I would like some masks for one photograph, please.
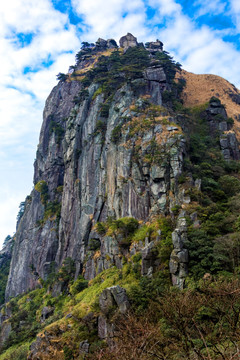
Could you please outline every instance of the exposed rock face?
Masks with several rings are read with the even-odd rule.
[[[135,101],[141,114],[144,108],[144,101],[133,89],[131,84],[126,84],[116,92],[110,105],[108,118],[103,118],[99,115],[103,101],[103,93],[92,99],[98,87],[95,83],[88,88],[89,95],[79,104],[73,105],[74,98],[83,88],[79,81],[65,81],[58,84],[52,91],[46,102],[44,117],[35,164],[34,183],[45,180],[48,191],[48,204],[59,204],[62,210],[58,219],[53,215],[44,219],[46,209],[39,192],[33,190],[30,201],[26,204],[25,212],[18,227],[6,294],[7,299],[37,286],[39,277],[45,279],[54,263],[58,268],[66,257],[72,257],[77,265],[76,277],[82,270],[89,239],[96,237],[93,228],[94,223],[105,220],[109,216],[120,217],[131,216],[137,219],[147,220],[150,215],[168,212],[169,206],[168,194],[170,190],[177,196],[178,192],[176,180],[182,170],[182,163],[185,150],[185,140],[178,127],[173,128],[157,124],[152,128],[145,131],[137,155],[135,151],[137,136],[129,136],[129,129],[126,124],[124,132],[120,130],[118,143],[112,142],[112,132],[122,119],[127,123],[133,118],[141,122],[138,113],[131,109],[131,104]],[[98,273],[114,264],[120,267],[119,247],[115,240],[105,238],[101,245],[101,257],[93,259],[90,255],[86,265],[85,276],[89,280]],[[163,70],[160,66],[147,68],[141,79],[141,96],[147,95],[152,103],[162,105],[161,92],[170,88]],[[157,142],[164,151],[160,162],[149,164],[144,160],[151,150],[151,142]],[[134,46],[138,43],[132,35],[128,35],[120,42],[124,46]],[[96,130],[99,121],[105,124],[104,134]],[[99,45],[106,46],[105,41],[99,39]],[[61,135],[57,134],[57,129],[61,129]]]
[[[230,161],[231,159],[238,160],[240,159],[239,144],[236,138],[236,136],[234,132],[230,132],[223,134],[220,138],[220,143],[222,151],[223,156],[226,161]]]
[[[184,248],[184,244],[187,239],[187,227],[186,220],[183,213],[180,213],[178,220],[177,227],[172,234],[172,239],[174,248],[171,254],[169,266],[172,277],[172,281],[174,286],[175,285],[182,289],[184,286],[184,282],[186,277],[188,273],[187,267],[188,259],[188,250]]]
[[[54,308],[49,306],[44,306],[42,310],[41,315],[40,321],[43,322],[50,316],[53,314],[54,310]]]
[[[87,340],[80,342],[79,349],[80,356],[81,355],[83,355],[88,353],[89,352],[89,348],[90,346],[88,342],[88,340]]]
[[[132,35],[131,33],[127,33],[127,35],[120,38],[119,43],[121,48],[122,47],[125,51],[130,47],[134,47],[138,45],[137,38]]]
[[[156,268],[159,263],[159,259],[157,257],[157,253],[154,242],[153,241],[148,244],[142,249],[142,262],[141,271],[142,275],[146,276],[151,277],[154,269]]]
[[[103,314],[108,314],[109,311],[111,311],[112,307],[117,306],[117,307],[122,314],[126,313],[130,305],[129,304],[125,289],[120,287],[119,285],[105,289],[101,294],[99,300],[99,305],[101,310]]]
[[[226,111],[220,100],[217,98],[211,97],[209,106],[207,109],[208,118],[210,126],[210,129],[212,133],[220,132],[221,136],[220,137],[220,144],[223,156],[226,161],[230,161],[231,159],[235,160],[239,160],[240,158],[239,145],[235,133],[232,131],[228,132],[232,128],[232,124],[228,122],[228,119]]]
[[[163,49],[163,43],[159,40],[158,39],[154,42],[149,42],[145,44],[146,48],[149,52],[154,53],[158,51],[162,51]]]
[[[154,51],[162,51],[162,43],[158,41],[147,45],[147,52],[141,47],[136,47],[147,54],[146,66],[140,71],[130,67],[130,73],[134,70],[134,76],[126,79],[111,95],[107,102],[101,87],[96,81],[84,88],[82,72],[97,65],[93,61],[107,49],[110,54],[117,46],[114,40],[99,39],[93,47],[95,53],[91,59],[87,48],[76,66],[77,76],[60,82],[52,91],[46,102],[35,164],[34,183],[37,187],[32,192],[17,230],[6,294],[6,300],[37,286],[40,278],[46,279],[52,268],[58,270],[66,258],[70,257],[75,261],[76,267],[75,279],[81,272],[86,279],[93,279],[96,275],[114,265],[121,269],[127,251],[121,244],[123,239],[110,235],[99,236],[94,227],[97,222],[104,221],[109,217],[119,218],[132,217],[145,222],[155,216],[170,214],[172,206],[188,204],[190,200],[177,184],[183,169],[183,160],[186,153],[186,140],[183,131],[187,130],[184,115],[169,114],[163,107],[163,93],[170,93],[173,86],[160,60],[154,61]],[[225,159],[239,159],[238,144],[234,134],[229,131],[230,127],[225,109],[217,99],[212,99],[206,113],[211,133],[221,132],[221,146]],[[174,250],[171,257],[170,267],[174,283],[182,288],[187,271],[187,254],[184,247],[185,230],[179,225],[173,234]],[[142,253],[142,274],[149,276],[159,264],[154,254],[154,244],[145,243],[137,250]],[[133,35],[128,34],[120,39],[120,44],[125,50],[138,45],[137,40]],[[100,245],[97,253],[89,247],[92,240]],[[53,290],[53,296],[61,293],[61,288],[57,287]],[[120,70],[116,75],[118,80],[123,76]]]
[[[4,344],[7,340],[9,337],[12,327],[10,322],[5,322],[1,325],[0,338],[0,350],[4,345]]]
[[[110,322],[108,318],[109,314],[112,314],[117,311],[121,314],[125,314],[130,307],[127,295],[126,294],[126,290],[118,285],[106,289],[102,292],[99,299],[99,303],[100,309],[102,313],[98,318],[98,335],[100,339],[107,339],[111,344],[111,340],[114,336],[114,323]]]

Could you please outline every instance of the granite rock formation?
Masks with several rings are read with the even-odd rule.
[[[170,70],[166,65],[166,56],[163,52],[163,44],[159,41],[147,43],[146,48],[130,33],[120,39],[120,46],[129,62],[124,68],[126,78],[123,82],[123,69],[114,75],[121,83],[106,100],[103,87],[96,81],[84,82],[84,77],[90,69],[92,78],[103,53],[107,56],[115,52],[119,55],[118,46],[113,39],[108,40],[100,39],[94,44],[85,45],[79,54],[73,73],[70,73],[54,87],[46,102],[36,159],[34,166],[34,189],[26,201],[24,213],[18,225],[6,292],[6,300],[21,293],[38,286],[40,278],[46,279],[52,268],[59,269],[66,258],[72,258],[76,265],[75,280],[80,273],[89,281],[102,271],[114,265],[121,269],[123,258],[132,251],[121,246],[122,239],[107,234],[101,235],[96,232],[95,226],[97,222],[113,218],[133,217],[139,221],[145,222],[159,215],[173,215],[171,209],[175,206],[181,207],[190,201],[190,197],[186,198],[178,180],[183,171],[183,161],[187,153],[184,118],[172,111],[172,98],[165,100],[170,96],[177,96],[177,89],[172,77],[173,65],[170,61]],[[211,132],[221,131],[220,145],[225,159],[239,159],[238,142],[227,121],[226,111],[219,101],[212,99],[206,112]],[[174,249],[171,256],[170,270],[175,284],[182,288],[187,272],[188,255],[183,243],[187,233],[180,217],[179,222],[172,236]],[[148,276],[159,266],[159,259],[155,256],[154,249],[155,243],[147,241],[138,245],[142,255],[142,274]],[[140,71],[127,55],[135,48],[144,53],[146,65]],[[90,248],[91,240],[99,244],[98,253]],[[161,54],[165,56],[165,60],[161,62]]]

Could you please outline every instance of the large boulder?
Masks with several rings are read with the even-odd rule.
[[[46,307],[43,307],[41,314],[41,316],[40,321],[43,322],[52,315],[53,315],[54,311],[54,308],[49,306],[44,306]]]
[[[0,338],[0,349],[2,348],[9,337],[10,333],[12,329],[11,323],[6,321],[6,322],[3,323],[1,327]]]
[[[83,340],[85,341],[80,342],[79,349],[79,354],[82,355],[89,353],[89,349],[90,345],[88,342],[88,340]]]
[[[120,38],[119,43],[121,48],[122,47],[125,51],[130,47],[134,47],[138,45],[137,38],[132,35],[131,33],[127,33],[127,35]]]
[[[188,264],[189,258],[188,249],[184,248],[184,244],[187,239],[187,227],[186,218],[184,217],[185,213],[181,212],[178,218],[177,224],[177,228],[172,232],[172,241],[174,249],[173,250],[170,257],[169,268],[170,272],[172,276],[172,281],[173,285],[178,287],[181,289],[184,287],[185,279],[188,274]]]
[[[157,259],[158,253],[155,246],[154,242],[153,241],[148,244],[142,249],[142,261],[141,272],[143,276],[146,276],[151,277],[154,269],[156,267],[157,263]]]
[[[126,290],[118,285],[117,286],[113,286],[104,290],[101,294],[99,298],[99,305],[101,310],[103,314],[107,315],[110,311],[111,312],[114,307],[120,311],[120,313],[125,314],[128,309],[130,305],[128,299],[126,292]]]
[[[146,49],[152,53],[159,51],[163,51],[163,43],[159,40],[158,39],[154,42],[147,42],[145,45]]]

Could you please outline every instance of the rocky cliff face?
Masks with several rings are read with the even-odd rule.
[[[18,227],[6,292],[6,300],[37,286],[40,278],[46,279],[53,267],[59,268],[67,257],[71,257],[76,263],[75,279],[82,272],[86,279],[91,279],[103,270],[115,265],[120,268],[127,251],[134,255],[135,250],[121,246],[121,239],[96,232],[95,226],[97,222],[104,222],[110,217],[117,219],[125,217],[133,217],[140,221],[146,222],[157,216],[171,214],[174,207],[181,207],[190,201],[178,181],[183,171],[183,161],[186,154],[186,137],[184,133],[184,121],[173,110],[172,98],[178,96],[178,90],[173,80],[177,65],[167,57],[161,57],[163,44],[159,41],[146,44],[146,49],[130,34],[120,40],[120,52],[114,40],[99,39],[95,46],[86,45],[78,55],[77,64],[71,72],[64,77],[52,91],[46,102],[35,166],[34,180],[35,188],[27,199],[25,205],[25,210]],[[222,131],[221,148],[226,161],[232,158],[239,159],[238,143],[234,134],[226,133],[229,129],[226,121],[227,117],[220,105],[212,103],[207,111],[211,131]],[[187,272],[188,251],[184,248],[185,221],[183,212],[173,235],[174,250],[171,256],[170,270],[175,284],[182,286]],[[151,249],[154,245],[147,237],[145,243],[138,245],[143,255],[142,274],[150,276],[158,261],[151,253]],[[94,241],[99,244],[97,256],[91,245]],[[123,61],[115,71],[117,61]],[[104,77],[108,73],[112,83]],[[220,113],[221,119],[214,119]]]

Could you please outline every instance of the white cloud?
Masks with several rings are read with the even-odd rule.
[[[4,2],[1,6],[0,13],[1,25],[4,33],[8,35],[10,31],[15,31],[18,33],[22,32],[25,33],[37,33],[37,31],[48,33],[54,30],[59,29],[67,22],[67,16],[54,10],[54,9],[50,1],[46,0],[42,0],[37,2],[33,0],[11,0]]]
[[[237,0],[230,0],[231,7],[234,13],[239,15],[240,11],[240,2]]]
[[[7,235],[13,235],[15,231],[16,225],[16,218],[18,211],[18,207],[20,203],[20,202],[25,199],[22,199],[22,194],[15,194],[13,195],[10,191],[6,193],[6,188],[5,190],[5,194],[6,196],[4,198],[0,197],[0,215],[1,213],[0,222],[0,234],[1,244],[2,244]]]
[[[175,16],[175,15],[180,13],[181,11],[181,6],[178,4],[173,0],[149,0],[149,5],[152,7],[157,8],[161,17],[170,16]]]
[[[113,38],[117,40],[128,32],[142,36],[143,41],[149,31],[144,24],[146,20],[145,5],[143,0],[135,0],[131,1],[121,0],[107,0],[103,3],[96,0],[72,0],[72,4],[76,12],[84,18],[84,22],[88,27],[88,33],[85,35],[88,41],[96,41],[99,37],[108,38]]]
[[[199,10],[197,12],[196,16],[201,16],[207,14],[215,15],[222,14],[223,14],[225,10],[227,5],[226,1],[218,0],[211,1],[207,0],[196,0],[193,5],[196,6],[200,6]]]
[[[229,14],[231,15],[232,19],[235,24],[236,28],[236,33],[238,33],[239,35],[240,29],[240,4],[239,0],[230,0],[230,9]]]

